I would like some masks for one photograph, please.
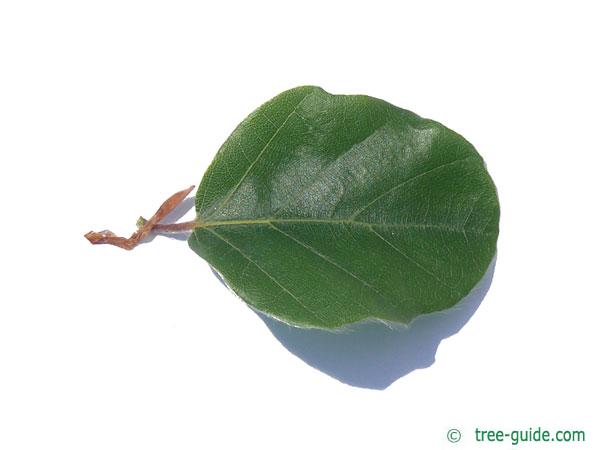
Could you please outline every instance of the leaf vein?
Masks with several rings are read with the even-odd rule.
[[[301,218],[291,219],[269,218],[261,218],[259,219],[247,219],[238,220],[198,222],[197,228],[211,228],[229,226],[260,225],[279,224],[312,224],[349,225],[367,227],[377,227],[385,229],[404,229],[440,230],[452,233],[467,233],[477,235],[492,235],[493,233],[484,230],[466,229],[443,224],[401,223],[375,223],[341,219],[305,219]]]
[[[276,208],[272,213],[275,216],[278,212],[296,204],[294,202],[298,200],[308,191],[315,186],[316,183],[322,180],[325,175],[327,175],[329,170],[349,155],[358,150],[361,150],[360,144],[365,142],[372,137],[378,130],[377,128],[366,137],[348,147],[345,151],[341,153],[333,160],[326,165],[318,169],[309,182],[302,186],[294,192],[289,195],[287,201],[283,205]]]
[[[377,236],[390,247],[405,258],[405,259],[409,261],[414,265],[432,277],[445,287],[449,289],[453,292],[459,294],[454,287],[451,286],[446,283],[437,276],[434,273],[427,269],[415,260],[404,253],[398,247],[394,245],[386,239],[379,233],[375,229],[371,228],[372,232]]]
[[[388,195],[397,189],[406,184],[417,179],[436,171],[446,167],[466,160],[474,157],[474,155],[470,155],[465,157],[455,160],[451,162],[440,165],[419,174],[406,179],[384,192],[368,203],[363,207],[360,208],[351,215],[350,218],[353,219],[355,218],[375,203],[384,197]]]
[[[211,229],[207,228],[206,230],[213,234],[222,241],[234,249],[243,257],[248,261],[253,264],[263,273],[275,284],[282,290],[295,300],[295,302],[317,319],[317,320],[322,323],[328,322],[305,304],[296,296],[284,286],[252,259],[246,255],[243,251],[215,231]]]
[[[275,131],[271,137],[266,143],[254,160],[248,167],[236,185],[232,188],[221,202],[215,209],[215,212],[224,207],[230,200],[237,191],[245,179],[273,141],[278,135],[287,123],[304,101],[312,92],[309,92],[301,99],[287,116],[281,124]]]
[[[373,286],[367,282],[351,271],[347,269],[340,265],[330,258],[324,255],[318,251],[313,247],[285,232],[279,228],[272,224],[270,224],[271,227],[291,240],[295,242],[308,250],[339,270],[340,270],[349,275],[370,289],[377,294],[387,302],[388,298],[381,293]],[[364,307],[364,305],[355,302],[355,304],[365,311],[365,312],[369,313],[368,309]]]

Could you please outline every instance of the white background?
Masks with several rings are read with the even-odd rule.
[[[2,266],[0,305],[0,449],[36,449],[407,448],[511,448],[510,443],[475,444],[473,427],[514,429],[538,427],[586,430],[586,444],[524,446],[518,448],[599,448],[598,285],[599,26],[595,2],[359,2],[136,2],[52,2],[2,1],[0,8],[0,255]],[[253,312],[225,289],[184,242],[161,237],[128,253],[116,248],[91,246],[81,235],[91,229],[131,233],[138,215],[149,215],[170,194],[198,181],[229,132],[255,107],[286,88],[314,83],[333,93],[360,93],[379,97],[443,123],[467,137],[483,155],[499,190],[502,212],[497,264],[493,283],[479,310],[459,333],[442,341],[433,366],[407,374],[383,391],[348,386],[315,369],[285,349]],[[445,432],[454,426],[463,432],[463,441],[450,445]]]

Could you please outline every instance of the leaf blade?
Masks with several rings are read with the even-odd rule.
[[[190,247],[219,271],[233,290],[251,306],[294,325],[333,328],[369,317],[407,323],[418,315],[450,307],[467,294],[485,272],[494,254],[498,231],[499,207],[495,188],[480,156],[465,139],[443,126],[379,100],[364,96],[333,96],[316,87],[301,87],[282,93],[258,109],[242,122],[225,142],[204,177],[197,194],[197,228],[189,239]],[[225,172],[237,176],[224,177]]]

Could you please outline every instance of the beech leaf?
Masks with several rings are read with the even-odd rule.
[[[196,194],[197,215],[189,241],[189,246],[219,272],[232,290],[254,308],[287,323],[303,327],[334,328],[367,318],[407,323],[419,315],[447,309],[468,294],[485,273],[495,253],[499,227],[499,205],[496,189],[480,155],[463,137],[435,121],[429,120],[379,99],[360,95],[332,95],[317,87],[303,86],[283,92],[254,111],[236,128],[218,152],[204,176]]]

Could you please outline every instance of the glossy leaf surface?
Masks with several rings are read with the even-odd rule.
[[[251,306],[285,322],[301,326],[333,328],[368,318],[408,323],[417,315],[450,308],[466,295],[482,277],[495,253],[499,220],[499,206],[495,187],[478,152],[463,137],[434,121],[423,118],[378,99],[365,96],[332,95],[319,88],[307,86],[286,91],[258,108],[236,128],[217,154],[199,186],[196,199],[198,225],[189,240],[190,247],[219,272],[231,288]]]

